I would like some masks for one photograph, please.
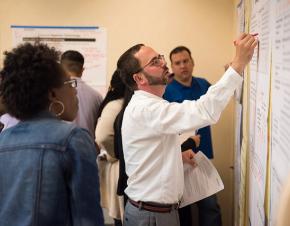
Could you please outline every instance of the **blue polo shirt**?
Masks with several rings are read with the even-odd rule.
[[[184,101],[185,100],[195,100],[199,99],[202,95],[206,93],[211,84],[206,80],[202,78],[194,77],[193,76],[191,87],[189,87],[185,86],[178,82],[174,79],[169,85],[167,85],[163,98],[170,102],[176,102],[180,103]],[[213,157],[213,152],[211,134],[210,126],[208,126],[203,128],[199,129],[197,134],[200,134],[201,136],[200,146],[199,146],[198,150],[201,150],[208,158],[212,159]]]

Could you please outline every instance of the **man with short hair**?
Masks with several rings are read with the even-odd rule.
[[[167,86],[163,97],[168,101],[181,103],[185,100],[196,100],[206,93],[211,84],[206,79],[192,76],[194,65],[194,61],[191,55],[191,51],[185,46],[179,46],[170,51],[170,58],[172,71],[174,75],[173,81]],[[218,204],[216,195],[211,196],[197,202],[199,221],[199,226],[221,226],[222,223],[220,207]],[[200,135],[200,145],[198,149],[204,153],[209,159],[213,159],[213,152],[211,134],[210,126],[206,126],[198,130],[198,134]],[[180,226],[192,226],[191,208],[192,204],[179,209]]]
[[[81,77],[82,77],[84,69],[84,57],[80,52],[72,50],[68,50],[62,54],[61,59],[61,63],[65,70],[68,75],[73,78],[77,79],[77,95],[79,102],[79,108],[78,113],[76,118],[73,122],[77,125],[88,130],[94,140],[95,140],[95,130],[97,122],[97,115],[99,107],[103,99],[100,93],[95,90],[84,82]]]
[[[179,226],[179,221],[177,209],[183,193],[184,185],[182,155],[189,160],[192,156],[192,150],[186,151],[181,154],[178,134],[207,126],[217,122],[221,113],[238,87],[242,84],[241,74],[251,58],[258,41],[252,35],[243,34],[236,41],[236,53],[231,66],[220,80],[208,90],[207,94],[196,101],[185,101],[181,103],[170,103],[162,98],[166,85],[171,78],[163,56],[150,47],[140,44],[132,47],[119,58],[117,66],[121,77],[128,87],[136,90],[125,110],[122,125],[122,140],[126,171],[128,178],[128,186],[125,191],[129,198],[125,209],[124,226],[143,226],[147,225],[162,226]]]

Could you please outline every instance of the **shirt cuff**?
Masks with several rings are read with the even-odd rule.
[[[243,77],[236,72],[232,67],[229,67],[227,70],[218,82],[219,84],[223,84],[227,87],[232,87],[234,91],[235,90],[238,89],[239,85],[240,87],[243,81]]]

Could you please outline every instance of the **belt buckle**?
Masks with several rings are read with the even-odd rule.
[[[176,209],[179,209],[181,202],[181,200],[179,200],[176,205]]]
[[[141,210],[143,205],[142,206],[143,202],[141,201],[139,201],[138,208],[140,210]]]

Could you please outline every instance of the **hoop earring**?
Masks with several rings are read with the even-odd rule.
[[[54,101],[52,101],[49,106],[49,110],[50,112],[55,114],[56,117],[60,117],[64,112],[65,108],[63,102],[62,102],[58,100]],[[53,111],[52,109],[54,104],[57,104],[55,105],[59,104],[61,107],[62,108],[60,112],[58,113],[53,112]]]

